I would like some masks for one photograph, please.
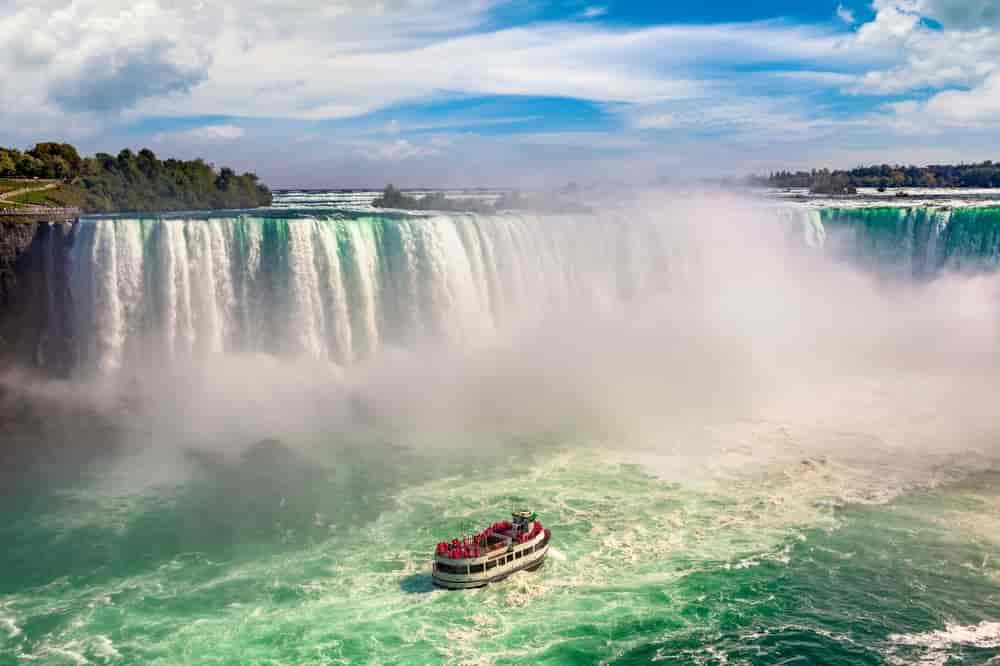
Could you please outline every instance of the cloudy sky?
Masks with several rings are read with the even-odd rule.
[[[847,166],[876,161],[934,162],[1000,158],[1000,2],[996,0],[605,0],[240,0],[0,0],[0,145],[27,146],[38,140],[70,140],[88,152],[147,146],[162,156],[199,157],[259,172],[272,186],[379,186],[389,180],[405,186],[525,185],[596,179],[629,181],[761,171],[782,166]]]

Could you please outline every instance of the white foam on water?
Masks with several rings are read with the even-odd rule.
[[[51,657],[60,657],[73,663],[82,666],[92,663],[80,650],[84,649],[79,641],[73,641],[62,646],[58,646],[44,645],[34,652],[30,653],[21,653],[19,658],[30,660],[43,660],[48,663],[51,662]]]
[[[104,635],[99,634],[94,637],[93,646],[93,651],[100,657],[106,660],[120,659],[122,655],[115,647],[110,638]]]
[[[894,643],[937,649],[943,649],[956,645],[964,645],[987,648],[993,648],[1000,647],[1000,622],[989,622],[985,621],[975,625],[968,625],[948,624],[945,629],[922,633],[912,634],[894,634],[889,636],[889,640]]]
[[[550,547],[547,555],[559,561],[565,562],[568,558],[563,552],[558,549],[554,547]]]
[[[303,645],[289,660],[307,661],[316,645],[326,645],[338,655],[335,641],[377,624],[387,638],[385,645],[371,644],[373,660],[392,661],[402,645],[432,651],[450,663],[492,663],[500,659],[527,662],[560,646],[560,629],[587,623],[609,632],[625,618],[641,617],[648,607],[631,604],[632,595],[662,590],[657,612],[668,612],[685,602],[682,580],[693,573],[790,564],[792,544],[805,526],[837,526],[827,505],[814,506],[794,496],[822,483],[835,487],[840,481],[823,481],[824,474],[846,475],[831,462],[793,460],[792,468],[760,466],[749,478],[736,476],[717,486],[725,492],[706,494],[609,466],[607,452],[573,451],[546,458],[522,474],[490,477],[490,473],[433,481],[402,489],[395,506],[370,524],[293,551],[262,557],[210,573],[210,562],[183,556],[154,571],[82,591],[64,587],[31,593],[32,616],[62,611],[68,602],[81,609],[114,597],[124,616],[123,635],[142,631],[143,623],[155,622],[169,637],[157,651],[198,650],[206,656],[232,654],[263,633],[306,630]],[[530,498],[544,523],[553,527],[556,548],[539,572],[517,574],[501,584],[463,594],[431,591],[427,576],[432,544],[448,535],[440,533],[441,523],[486,525],[512,496]],[[128,604],[143,600],[224,597],[234,585],[260,594],[209,609],[199,618],[129,616]],[[102,642],[83,621],[47,649],[67,650],[92,661],[113,660],[122,646]],[[605,656],[640,647],[648,636],[609,643]],[[277,589],[295,590],[295,603],[277,605],[269,600]],[[32,651],[38,660],[70,659],[39,647]],[[689,656],[705,663],[717,663],[718,656],[699,649]],[[698,636],[713,629],[709,617],[697,626]],[[394,566],[373,568],[372,552],[379,552],[378,562]],[[551,626],[544,637],[532,628]],[[991,630],[978,628],[979,642]],[[786,498],[777,505],[767,500],[775,496]]]
[[[2,615],[0,615],[0,628],[6,631],[8,639],[13,639],[22,634],[22,631],[15,621],[15,618]]]
[[[890,648],[887,656],[891,664],[914,664],[913,658],[917,658],[919,664],[930,666],[942,666],[952,659],[955,648],[970,647],[987,649],[1000,648],[1000,622],[985,621],[975,625],[967,625],[949,624],[942,630],[911,634],[894,634],[889,636],[889,641],[897,647]],[[925,651],[915,657],[908,651],[905,656],[898,654],[900,647],[921,649]]]

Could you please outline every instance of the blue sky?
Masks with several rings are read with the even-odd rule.
[[[697,24],[702,23],[745,22],[780,18],[801,22],[827,22],[835,19],[838,3],[807,0],[756,0],[707,2],[703,0],[674,0],[667,2],[564,2],[540,3],[526,2],[512,3],[496,12],[499,19],[508,21],[541,20],[589,19],[585,12],[590,9],[594,20],[622,25],[642,26],[677,23]],[[861,17],[871,14],[871,6],[865,3],[844,3]]]
[[[770,0],[665,2],[546,0],[246,0],[237,4],[212,0],[0,0],[0,143],[24,147],[38,140],[69,140],[90,151],[148,146],[163,156],[198,157],[257,171],[273,186],[378,186],[390,180],[404,186],[551,185],[572,180],[650,181],[811,166],[846,166],[877,161],[931,162],[1000,158],[1000,4],[992,0]]]

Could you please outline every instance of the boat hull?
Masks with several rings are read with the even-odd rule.
[[[549,545],[549,538],[544,538],[534,549],[532,553],[503,564],[499,564],[493,568],[482,572],[466,573],[455,573],[442,571],[436,562],[432,575],[433,583],[439,588],[455,590],[480,588],[493,583],[501,581],[520,571],[535,571],[542,566],[547,556]],[[503,556],[509,555],[505,552]]]

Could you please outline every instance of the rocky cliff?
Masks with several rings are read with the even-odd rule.
[[[0,309],[5,310],[9,307],[13,292],[17,282],[17,264],[19,259],[31,244],[39,230],[40,222],[0,218]]]
[[[0,361],[14,361],[19,364],[44,366],[57,372],[68,366],[71,341],[65,336],[50,333],[68,330],[61,324],[71,306],[68,296],[67,254],[72,242],[74,221],[60,217],[37,216],[0,216]]]

